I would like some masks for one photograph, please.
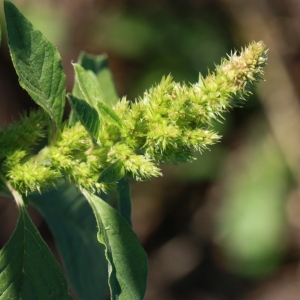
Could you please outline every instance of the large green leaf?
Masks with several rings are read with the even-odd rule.
[[[98,240],[106,246],[106,257],[109,263],[109,282],[111,293],[111,298],[114,300],[139,300],[143,299],[145,293],[148,270],[148,267],[146,254],[139,241],[136,235],[126,221],[119,214],[119,213],[108,204],[98,197],[84,190],[83,193],[93,209],[97,222],[99,231],[98,234]]]
[[[100,122],[99,115],[96,109],[90,106],[87,102],[76,97],[71,94],[68,94],[67,96],[69,100],[71,106],[76,116],[80,121],[81,123],[86,129],[96,144],[100,127]]]
[[[35,29],[31,24],[10,1],[5,0],[4,4],[7,27],[9,48],[14,66],[19,77],[20,85],[27,91],[34,101],[46,111],[54,121],[58,127],[60,126],[64,109],[66,92],[65,89],[66,83],[65,74],[61,65],[61,58],[56,48],[43,36],[41,32]]]
[[[41,300],[64,299],[71,299],[65,279],[61,270],[53,255],[43,240],[30,219],[25,209],[21,208],[17,226],[10,240],[3,248],[0,253],[0,299],[34,299]]]
[[[80,65],[86,70],[91,70],[97,77],[101,92],[103,101],[110,106],[116,104],[118,100],[118,97],[115,86],[113,81],[111,72],[108,67],[108,60],[106,55],[95,55],[89,54],[82,52],[78,60]]]
[[[58,189],[48,192],[42,195],[32,195],[30,199],[43,215],[54,237],[57,246],[62,257],[69,281],[75,292],[81,300],[99,300],[106,299],[109,291],[107,281],[107,276],[108,268],[104,253],[104,246],[97,241],[97,224],[91,207],[81,193],[80,194],[75,186],[68,184],[62,184]]]

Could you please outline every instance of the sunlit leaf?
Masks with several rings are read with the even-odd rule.
[[[119,213],[108,204],[98,197],[86,191],[82,192],[92,207],[98,224],[98,240],[106,246],[106,257],[109,263],[109,282],[111,293],[111,298],[114,300],[139,300],[143,299],[145,293],[148,270],[148,267],[146,254],[139,241],[136,235],[126,221],[119,214]]]
[[[86,70],[80,65],[78,63],[74,63],[74,68],[76,76],[76,83],[78,84],[80,91],[82,94],[85,100],[88,104],[94,108],[96,108],[97,99],[101,99],[101,91],[99,85],[98,85],[96,76],[92,71]]]
[[[78,60],[80,65],[86,70],[91,70],[97,77],[101,92],[103,101],[110,106],[116,104],[118,100],[118,97],[111,73],[108,66],[108,60],[106,55],[95,55],[89,54],[82,52]]]
[[[89,70],[85,70],[80,64],[74,63],[74,68],[76,75],[76,81],[83,96],[85,101],[99,112],[101,118],[103,118],[109,122],[114,124],[120,127],[122,124],[121,120],[111,107],[102,100],[102,96],[100,88],[97,82],[96,76],[93,72]]]
[[[7,27],[8,39],[9,48],[14,66],[19,78],[20,85],[27,91],[34,101],[44,109],[50,116],[58,127],[60,126],[65,105],[66,83],[65,74],[62,67],[60,55],[55,47],[44,37],[40,31],[35,29],[31,24],[10,1],[5,0],[4,4]]]

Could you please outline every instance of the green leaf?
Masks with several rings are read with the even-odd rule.
[[[84,96],[81,91],[79,85],[78,80],[76,79],[73,86],[72,91],[72,95],[77,98],[80,99],[84,99]],[[70,126],[73,126],[78,120],[76,114],[72,108],[69,115],[69,117],[68,122]]]
[[[99,116],[97,110],[90,106],[86,101],[79,99],[71,94],[68,94],[67,96],[69,100],[71,106],[73,110],[77,117],[88,132],[92,138],[95,144],[97,142],[100,126],[100,121]]]
[[[112,105],[116,104],[118,100],[118,96],[116,90],[113,80],[111,72],[108,67],[108,60],[106,55],[93,55],[82,52],[78,60],[80,65],[86,70],[91,70],[97,77],[102,96],[102,100],[111,107]]]
[[[72,90],[72,94],[76,97],[80,99],[84,99],[91,104],[91,102],[96,109],[95,103],[96,102],[95,96],[100,99],[104,102],[110,107],[117,103],[118,97],[112,77],[112,75],[108,67],[108,58],[104,55],[93,55],[82,52],[79,57],[77,66],[78,65],[82,67],[74,66],[76,74],[76,80]],[[70,126],[76,122],[76,117],[72,110],[69,119]],[[85,90],[85,96],[82,92],[81,89]],[[79,81],[82,83],[80,88]],[[87,83],[91,81],[91,84]],[[82,71],[85,70],[86,72]]]
[[[97,80],[96,76],[92,71],[86,70],[80,65],[78,63],[74,63],[76,64],[73,64],[76,76],[76,81],[78,84],[81,92],[88,104],[94,108],[96,108],[97,99],[101,99],[101,91],[99,86]]]
[[[77,98],[81,99],[84,98],[84,97],[81,92],[77,82],[75,82],[72,91],[72,95]],[[73,109],[72,108],[69,115],[68,122],[69,126],[73,126],[78,120],[77,116]]]
[[[106,257],[109,263],[109,282],[112,300],[140,300],[144,298],[148,271],[148,267],[146,254],[139,241],[136,235],[126,221],[111,206],[95,195],[83,190],[84,195],[92,207],[97,221],[99,231],[98,234],[98,240],[106,246]]]
[[[31,24],[10,1],[5,0],[4,4],[7,27],[9,48],[14,66],[19,77],[20,85],[27,91],[34,101],[44,109],[48,113],[55,123],[58,128],[60,127],[65,103],[65,92],[66,81],[65,74],[61,65],[61,58],[56,48],[43,36],[41,32],[35,29]]]
[[[112,108],[104,102],[100,100],[98,100],[97,103],[97,107],[100,114],[104,119],[110,123],[112,123],[117,126],[120,127],[122,126],[122,121]]]
[[[112,183],[117,181],[124,177],[125,173],[125,169],[122,162],[120,161],[119,161],[112,164],[106,169],[102,172],[98,180],[98,182],[108,183]]]
[[[117,184],[118,192],[118,210],[121,216],[127,221],[130,226],[132,225],[131,220],[131,203],[130,186],[128,180],[124,177],[119,180]]]
[[[97,79],[95,75],[92,71],[86,70],[81,66],[75,62],[74,67],[75,71],[77,80],[80,90],[84,97],[84,98],[89,105],[98,110],[99,114],[103,118],[107,121],[114,124],[119,127],[123,126],[121,120],[119,117],[110,106],[105,103],[101,98],[101,92],[99,87],[97,83]]]
[[[0,253],[0,299],[38,299],[42,300],[63,299],[72,299],[68,292],[68,287],[62,272],[53,255],[41,237],[28,215],[25,209],[21,208],[17,226],[10,240],[3,248]]]
[[[39,210],[44,217],[53,235],[64,264],[69,281],[76,294],[80,300],[101,300],[106,299],[109,292],[107,281],[107,276],[108,268],[104,253],[104,246],[97,241],[97,224],[91,207],[83,196],[75,186],[66,183],[61,185],[56,189],[41,195],[36,194],[31,196],[32,202]]]

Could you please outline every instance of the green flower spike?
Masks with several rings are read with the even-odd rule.
[[[235,106],[249,94],[249,88],[263,73],[263,68],[266,62],[266,52],[265,45],[261,42],[253,42],[238,55],[236,52],[222,60],[221,64],[217,66],[215,72],[211,73],[204,79],[201,75],[198,83],[191,85],[182,84],[174,82],[171,76],[162,79],[160,83],[144,93],[143,97],[131,105],[128,101],[124,99],[116,105],[115,109],[118,114],[123,116],[125,126],[121,130],[122,141],[136,151],[140,151],[145,156],[158,162],[167,162],[180,163],[193,159],[192,151],[200,151],[217,142],[221,138],[213,130],[211,124],[213,120],[220,120],[224,112]]]
[[[27,193],[46,188],[53,185],[63,178],[73,181],[80,187],[94,192],[107,191],[115,187],[115,182],[105,181],[108,173],[117,173],[115,181],[125,174],[137,180],[148,179],[162,175],[158,163],[167,162],[177,164],[194,160],[194,151],[201,151],[216,143],[221,138],[212,127],[213,121],[222,119],[222,114],[231,108],[238,105],[249,95],[251,86],[257,81],[263,73],[263,68],[266,62],[266,52],[265,45],[261,42],[252,42],[239,54],[235,52],[222,61],[214,70],[205,77],[200,76],[198,83],[188,85],[174,82],[171,76],[164,77],[160,83],[146,91],[143,96],[132,103],[123,98],[113,107],[114,112],[123,121],[120,127],[106,119],[101,119],[101,128],[95,146],[91,147],[92,143],[90,136],[84,127],[79,122],[72,126],[65,126],[56,142],[49,148],[45,148],[34,157],[27,158],[32,151],[32,145],[44,138],[48,122],[41,111],[33,112],[27,117],[23,117],[20,122],[0,131],[0,136],[5,154],[9,153],[3,163],[7,179],[12,186],[23,193]]]

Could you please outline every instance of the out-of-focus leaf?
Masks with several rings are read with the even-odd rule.
[[[228,190],[224,200],[223,215],[218,229],[222,244],[231,261],[234,268],[245,274],[256,276],[271,272],[277,265],[280,259],[284,243],[283,244],[285,230],[284,203],[289,187],[289,178],[286,165],[273,140],[265,132],[259,136],[251,139],[248,146],[245,150],[245,162],[242,164],[235,164],[237,168],[232,176],[227,175]],[[262,131],[261,127],[258,132]]]

